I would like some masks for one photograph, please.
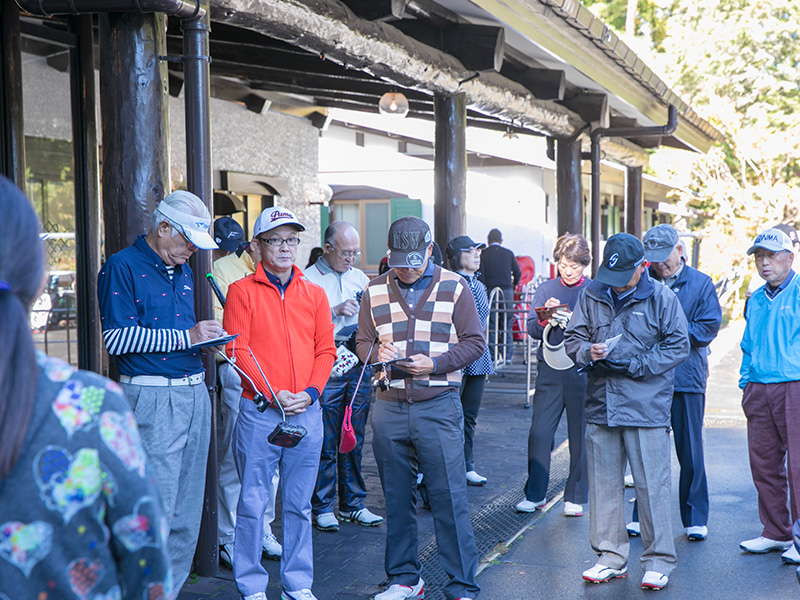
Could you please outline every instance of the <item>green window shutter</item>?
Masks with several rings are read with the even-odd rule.
[[[325,231],[330,224],[330,216],[329,207],[324,205],[320,205],[320,247],[324,247],[324,237]]]
[[[390,222],[402,217],[409,216],[422,217],[421,200],[408,198],[390,198]]]

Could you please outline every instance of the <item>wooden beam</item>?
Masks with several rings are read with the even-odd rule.
[[[249,0],[215,0],[211,8],[213,21],[250,29],[298,46],[335,62],[357,68],[407,89],[414,89],[430,94],[450,95],[464,92],[469,108],[509,122],[513,119],[523,127],[548,135],[565,138],[576,133],[585,125],[579,116],[556,103],[538,100],[523,86],[496,73],[483,73],[475,78],[475,72],[467,69],[455,57],[420,43],[405,35],[390,24],[367,21],[358,17],[340,3],[333,0],[271,0],[267,2],[253,2]]]
[[[531,68],[519,73],[511,78],[522,84],[528,89],[540,100],[549,100],[560,101],[564,98],[566,87],[566,76],[564,71]]]
[[[565,99],[560,103],[581,116],[582,119],[588,123],[596,124],[599,128],[608,128],[610,121],[610,114],[607,95],[603,93],[584,91]]]
[[[490,26],[466,24],[457,24],[445,29],[430,26],[422,22],[414,20],[406,20],[391,24],[407,35],[422,43],[452,55],[460,61],[466,69],[473,71],[491,71],[500,72],[503,64],[504,54],[504,39],[505,33],[503,28]]]
[[[340,0],[346,5],[356,14],[360,17],[372,21],[386,21],[398,19],[402,19],[404,15],[408,0]]]

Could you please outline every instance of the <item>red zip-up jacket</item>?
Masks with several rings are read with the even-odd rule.
[[[306,280],[297,266],[293,266],[293,277],[284,293],[268,280],[260,262],[255,273],[233,283],[229,286],[222,325],[229,334],[239,334],[238,338],[226,347],[227,356],[235,356],[236,363],[255,383],[258,388],[270,399],[266,384],[248,349],[251,349],[276,395],[284,389],[296,394],[312,386],[321,393],[329,377],[336,355],[330,307],[324,289]],[[243,378],[243,396],[253,400],[254,390],[247,380]]]

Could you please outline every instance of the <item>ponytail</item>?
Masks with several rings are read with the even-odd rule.
[[[31,204],[20,190],[4,177],[0,176],[0,214],[4,215],[0,223],[0,479],[7,477],[13,469],[21,453],[29,428],[38,382],[38,367],[29,321],[29,311],[36,297],[40,292],[44,274],[44,255],[38,220]]]
[[[29,426],[37,387],[38,371],[33,341],[29,327],[28,313],[20,298],[11,291],[0,290],[0,480],[10,474],[21,452]]]

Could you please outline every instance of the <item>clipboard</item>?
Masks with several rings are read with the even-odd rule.
[[[222,336],[194,344],[190,348],[201,348],[213,346],[222,346],[226,345],[230,342],[238,337],[239,334],[235,334],[229,335]]]
[[[569,304],[561,304],[556,306],[548,307],[535,307],[536,314],[539,321],[545,321],[550,319],[557,311],[561,310],[565,310],[569,311]]]
[[[382,368],[388,365],[405,362],[413,362],[411,358],[406,357],[402,358],[398,358],[383,362],[377,362],[367,365],[372,368],[378,368],[378,367]]]

